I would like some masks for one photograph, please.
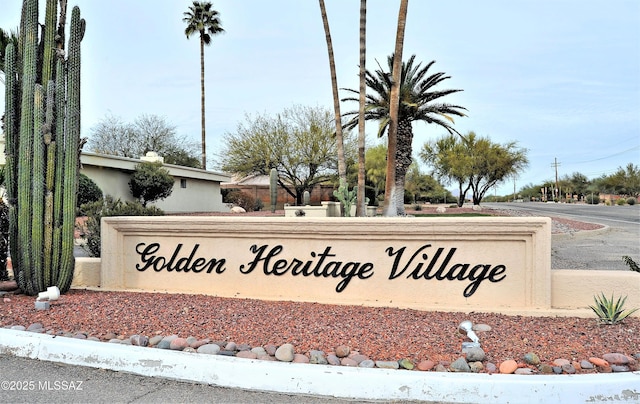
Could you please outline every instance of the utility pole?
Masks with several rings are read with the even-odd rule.
[[[555,183],[554,200],[556,197],[559,201],[559,193],[558,174],[558,167],[562,164],[557,161],[557,158],[554,158],[554,163],[550,164],[552,165],[550,166],[555,168]]]

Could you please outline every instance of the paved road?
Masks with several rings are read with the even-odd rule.
[[[357,402],[347,400],[322,397],[257,392],[217,387],[206,385],[176,381],[159,378],[144,377],[120,372],[27,359],[4,355],[0,355],[0,402],[7,403],[110,403],[224,403],[295,403],[324,404]]]
[[[616,206],[573,204],[543,203],[530,202],[532,203],[491,203],[482,205],[493,208],[524,210],[541,216],[562,217],[574,220],[602,224],[609,227],[605,230],[593,232],[581,232],[573,235],[553,236],[552,241],[552,269],[593,269],[616,270],[629,270],[628,266],[622,261],[622,256],[629,256],[635,261],[640,263],[640,205],[628,206]]]

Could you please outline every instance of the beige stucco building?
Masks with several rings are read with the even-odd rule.
[[[207,212],[228,211],[228,207],[222,202],[220,183],[230,181],[231,175],[194,168],[167,164],[163,164],[164,168],[174,177],[174,185],[172,193],[168,198],[151,204],[169,213]],[[134,170],[136,165],[143,161],[163,161],[154,154],[137,159],[86,152],[82,152],[80,157],[81,163],[80,172],[88,177],[98,185],[104,194],[125,201],[133,201],[134,199],[129,189],[129,179]],[[4,152],[5,142],[4,135],[0,134],[0,166],[5,166],[5,156]]]
[[[174,185],[172,194],[167,198],[152,204],[168,213],[228,211],[228,207],[223,203],[219,184],[224,181],[229,181],[230,176],[210,171],[194,168],[167,164],[162,165],[174,178]],[[98,185],[105,195],[109,195],[117,199],[130,201],[134,200],[129,189],[128,181],[135,167],[143,160],[84,152],[81,155],[81,172],[91,179]]]

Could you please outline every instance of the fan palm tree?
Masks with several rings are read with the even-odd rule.
[[[206,170],[206,143],[205,120],[205,90],[204,79],[205,75],[204,54],[204,45],[210,45],[213,36],[224,32],[219,15],[218,11],[212,9],[212,3],[206,2],[193,1],[193,5],[184,14],[183,22],[188,23],[185,32],[187,39],[192,35],[198,33],[200,37],[201,82],[201,116],[202,158],[202,168]]]
[[[406,62],[402,64],[399,92],[397,144],[396,152],[394,192],[396,196],[397,214],[404,214],[403,200],[404,196],[404,179],[406,172],[412,161],[413,121],[422,121],[428,124],[435,124],[445,129],[450,133],[460,134],[453,128],[453,116],[464,116],[464,107],[441,102],[440,98],[463,90],[456,89],[438,90],[433,88],[450,77],[441,72],[432,74],[428,74],[435,61],[429,63],[423,67],[420,63],[415,64],[415,54]],[[389,72],[383,71],[381,67],[373,73],[367,70],[367,86],[372,92],[366,96],[367,102],[365,120],[372,120],[379,121],[378,137],[383,136],[388,130],[390,123],[390,99],[392,83],[391,72],[393,68],[394,56],[390,55],[388,59]],[[351,129],[358,125],[358,111],[344,113],[352,118],[345,125],[346,129]],[[342,101],[359,101],[354,97],[347,97]],[[344,89],[350,93],[359,94],[355,89]]]

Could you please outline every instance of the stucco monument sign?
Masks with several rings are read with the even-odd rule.
[[[549,218],[488,217],[484,218],[324,218],[206,217],[121,217],[103,218],[101,288],[113,290],[136,290],[206,294],[227,297],[429,309],[448,308],[490,310],[501,307],[529,309],[545,309],[551,307],[550,264],[551,224]]]

